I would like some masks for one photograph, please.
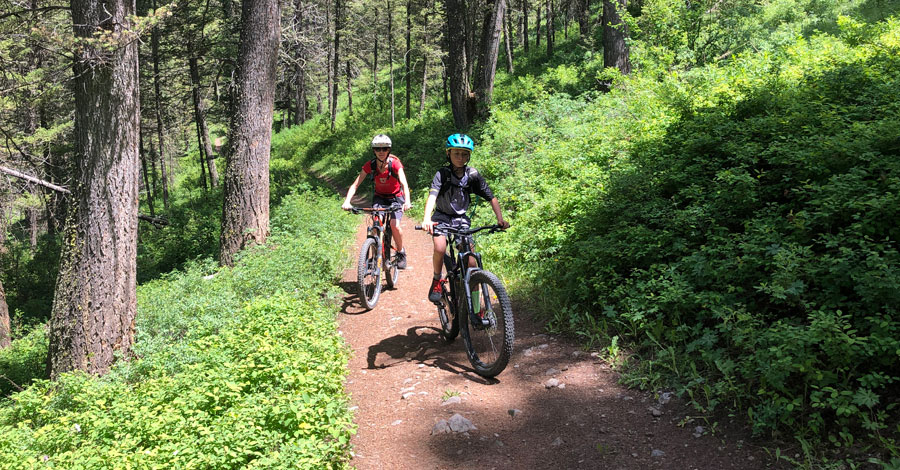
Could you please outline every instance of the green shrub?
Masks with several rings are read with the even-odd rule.
[[[70,468],[346,468],[350,438],[353,426],[343,387],[348,350],[336,332],[333,280],[339,276],[357,220],[342,213],[336,199],[312,192],[290,194],[272,214],[272,236],[268,244],[243,254],[235,269],[219,268],[211,260],[188,263],[185,272],[172,272],[139,287],[135,359],[120,363],[102,379],[68,373],[56,382],[39,380],[0,407],[0,468],[35,468],[49,465]],[[45,346],[35,346],[35,355],[46,356]]]

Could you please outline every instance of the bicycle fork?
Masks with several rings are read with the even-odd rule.
[[[489,318],[484,318],[478,315],[474,308],[472,292],[469,286],[471,275],[480,270],[479,268],[467,268],[462,284],[466,303],[470,318],[470,323],[478,330],[484,329],[492,325]],[[481,302],[483,308],[487,308],[486,301],[489,299],[482,297]],[[482,287],[479,291],[479,296],[484,296],[484,288]]]

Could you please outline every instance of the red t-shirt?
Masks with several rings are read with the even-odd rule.
[[[396,156],[390,154],[388,162],[391,168],[386,165],[384,171],[374,176],[374,185],[376,194],[383,197],[399,196],[403,196],[402,186],[398,178],[392,175],[391,167],[393,170],[393,174],[399,174],[399,170],[403,168],[402,164]],[[369,175],[374,171],[371,159],[363,165],[362,171]]]

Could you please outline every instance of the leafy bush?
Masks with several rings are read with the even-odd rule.
[[[0,468],[33,468],[51,465],[64,467],[149,468],[345,468],[352,424],[342,387],[348,351],[336,331],[333,280],[340,274],[357,220],[343,215],[336,200],[313,192],[290,194],[272,216],[272,236],[268,244],[243,255],[235,269],[219,268],[211,261],[190,262],[183,273],[174,272],[139,287],[135,360],[119,363],[110,374],[100,379],[69,373],[56,382],[39,380],[0,407]]]
[[[640,360],[629,379],[648,387],[676,387],[703,410],[726,404],[746,411],[756,432],[820,436],[837,445],[851,445],[860,431],[878,437],[896,413],[900,327],[897,287],[900,282],[900,251],[897,246],[900,190],[900,109],[895,98],[900,82],[900,23],[894,20],[867,26],[844,17],[838,34],[796,40],[777,54],[741,55],[728,62],[677,74],[640,74],[620,82],[607,96],[571,98],[557,93],[533,103],[501,103],[483,131],[482,168],[496,183],[502,201],[514,214],[513,230],[487,246],[489,260],[496,256],[518,293],[533,292],[549,307],[549,328],[574,332],[596,346],[616,335],[630,339]]]

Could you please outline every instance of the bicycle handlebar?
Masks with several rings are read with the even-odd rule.
[[[483,226],[471,229],[458,228],[445,224],[435,224],[439,229],[450,233],[461,235],[471,235],[484,230],[488,230],[488,233],[493,233],[505,230],[498,224]],[[416,225],[414,230],[423,230],[422,225]]]
[[[402,204],[394,203],[390,206],[385,208],[373,208],[357,207],[355,206],[351,207],[350,211],[357,214],[359,213],[366,212],[379,213],[394,212],[403,208]]]

